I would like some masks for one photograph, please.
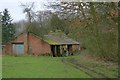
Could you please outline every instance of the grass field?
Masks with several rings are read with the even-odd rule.
[[[2,68],[3,66],[2,73],[2,77],[5,78],[88,78],[91,77],[84,72],[73,67],[74,66],[67,65],[62,62],[63,57],[56,57],[40,56],[21,56],[17,57],[11,56],[3,56],[3,60],[1,61],[3,61]]]
[[[11,56],[3,56],[2,62],[2,77],[5,78],[117,78],[118,76],[118,64],[116,63],[111,62],[107,62],[96,60],[92,58],[82,55],[78,55],[74,56],[64,57],[59,57],[41,56],[21,56],[17,57]]]

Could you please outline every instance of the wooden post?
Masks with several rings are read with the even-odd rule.
[[[27,32],[27,46],[28,50],[27,48],[27,54],[29,54],[29,32]]]
[[[29,51],[28,52],[29,48],[28,42],[29,44],[28,39],[28,35],[29,37],[28,32],[26,32],[25,35],[25,44],[24,42],[25,48],[25,54],[27,55]]]
[[[62,45],[60,45],[60,56],[62,56]]]
[[[58,56],[56,55],[57,53],[57,49],[55,45],[55,56]]]

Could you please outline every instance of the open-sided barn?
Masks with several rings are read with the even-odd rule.
[[[23,33],[18,36],[13,40],[7,43],[3,48],[3,54],[14,54],[21,55],[23,54],[26,55],[24,54],[29,55],[37,55],[48,54],[54,56],[70,55],[72,55],[74,51],[78,50],[79,48],[79,43],[76,41],[66,36],[64,33],[60,32],[54,33],[52,32],[47,35],[44,35],[42,39],[41,37],[34,35],[36,34],[30,33]]]

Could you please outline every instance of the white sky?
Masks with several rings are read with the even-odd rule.
[[[0,12],[1,12],[6,8],[7,8],[13,20],[13,22],[18,21],[24,19],[25,19],[25,14],[23,12],[23,8],[19,5],[21,5],[21,3],[25,4],[29,2],[35,2],[35,11],[39,10],[43,10],[46,8],[42,5],[44,5],[44,3],[48,3],[46,2],[51,0],[43,0],[45,1],[41,0],[2,0],[4,1],[0,0]],[[52,0],[52,1],[53,1],[54,0]]]

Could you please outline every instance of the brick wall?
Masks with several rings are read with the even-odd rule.
[[[51,53],[51,49],[50,45],[45,42],[39,38],[36,37],[31,34],[29,34],[29,53],[32,53],[37,55],[42,54],[46,54]]]
[[[3,53],[6,54],[12,54],[13,53],[12,50],[12,43],[24,43],[24,53],[27,54],[36,54],[34,55],[46,54],[51,53],[51,49],[50,45],[40,39],[35,36],[31,34],[27,35],[29,34],[24,33],[19,36],[14,40],[8,43],[3,49]]]

